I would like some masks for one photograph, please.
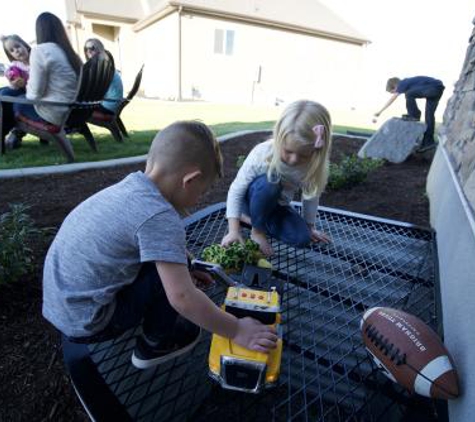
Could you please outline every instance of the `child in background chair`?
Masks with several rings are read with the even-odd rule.
[[[1,39],[4,51],[10,62],[5,71],[4,75],[11,85],[0,89],[0,95],[11,96],[17,97],[26,93],[26,86],[29,76],[29,63],[31,47],[20,37],[15,34],[4,36]],[[10,133],[6,138],[5,143],[8,148],[15,148],[19,146],[24,133],[16,129],[12,129]],[[12,126],[8,122],[14,122],[13,108],[11,103],[3,103],[4,118],[7,122],[7,125]]]
[[[228,338],[249,349],[264,352],[276,347],[277,335],[273,329],[251,318],[239,319],[216,306],[203,292],[195,287],[187,267],[185,228],[179,213],[194,205],[222,171],[222,161],[219,145],[207,126],[198,122],[177,122],[160,131],[150,147],[145,172],[133,173],[120,182],[97,193],[76,207],[65,219],[46,256],[43,281],[43,315],[73,342],[90,343],[115,338],[142,321],[143,335],[139,337],[131,361],[137,368],[144,369],[164,362],[188,351],[198,342],[200,331],[198,326]],[[177,318],[180,313],[187,321],[178,323]]]
[[[301,100],[293,103],[288,106],[274,128],[274,139],[259,144],[250,152],[239,171],[228,192],[226,213],[229,226],[228,232],[222,240],[222,245],[227,246],[234,242],[244,242],[240,230],[240,218],[249,219],[252,227],[251,238],[260,245],[261,251],[267,256],[272,255],[273,250],[267,239],[267,234],[293,246],[302,247],[316,241],[329,242],[329,236],[316,230],[315,223],[320,195],[327,184],[331,135],[331,120],[328,111],[321,104],[311,101]],[[303,190],[302,217],[289,204],[297,190]]]
[[[1,37],[4,51],[10,62],[5,71],[5,76],[11,85],[11,89],[17,91],[17,92],[10,94],[2,94],[5,95],[17,95],[24,94],[29,75],[29,62],[31,47],[22,38],[15,34],[11,35]]]

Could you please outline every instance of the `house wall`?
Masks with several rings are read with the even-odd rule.
[[[143,49],[145,66],[143,79],[141,85],[145,96],[154,98],[169,99],[174,99],[178,98],[178,61],[179,55],[178,14],[173,14],[161,20],[159,25],[155,24],[148,27],[141,31],[137,35],[137,41]]]
[[[475,317],[475,133],[475,30],[472,34],[459,80],[445,110],[443,125],[440,131],[440,144],[429,173],[427,186],[430,202],[430,212],[431,224],[437,232],[437,239],[445,344],[452,355],[460,378],[462,394],[460,398],[449,401],[449,417],[452,422],[473,422],[475,405],[475,371],[472,366],[475,361],[475,331],[473,324]]]
[[[273,104],[277,97],[287,102],[297,98],[314,98],[331,108],[334,104],[349,106],[358,95],[358,70],[362,65],[364,47],[277,30],[209,18],[184,15],[181,20],[182,32],[182,97],[224,102],[262,103]],[[174,14],[140,32],[147,47],[146,69],[151,69],[161,76],[143,80],[146,95],[168,98],[175,97],[177,92],[177,76],[173,77],[173,72],[177,72],[178,58],[178,15]],[[233,51],[231,55],[214,53],[216,29],[234,32]],[[259,67],[261,78],[258,82]]]
[[[143,17],[144,13],[143,7],[148,5],[149,1],[145,0],[138,1],[120,0],[74,0],[74,7],[77,11],[89,14],[94,14],[102,16],[109,16],[122,17],[132,19],[139,19]],[[69,2],[73,0],[65,0]],[[152,1],[152,3],[156,3],[156,1]]]

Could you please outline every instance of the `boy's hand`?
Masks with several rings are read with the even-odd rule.
[[[316,242],[331,243],[332,241],[331,237],[329,236],[324,232],[319,231],[317,230],[313,227],[309,227],[310,231],[310,235],[312,242]]]
[[[221,242],[221,246],[226,247],[227,247],[233,243],[239,242],[238,243],[244,244],[244,240],[240,232],[233,231],[229,231],[223,238]]]
[[[248,349],[264,353],[268,353],[270,350],[275,348],[277,343],[278,337],[274,328],[263,324],[255,319],[247,317],[238,320],[237,332],[232,340],[239,345]]]
[[[215,284],[214,280],[213,279],[209,273],[203,271],[197,270],[193,270],[190,272],[194,285],[195,283],[195,286],[201,289],[205,289]]]

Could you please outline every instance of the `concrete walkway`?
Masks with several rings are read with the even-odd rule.
[[[0,170],[0,179],[5,179],[46,175],[78,172],[85,170],[98,169],[126,165],[132,164],[145,163],[146,159],[146,154],[145,155],[130,157],[92,162],[74,163],[51,166],[33,167],[17,169]],[[256,138],[262,137],[264,139],[272,137],[272,130],[246,130],[228,134],[218,137],[218,142],[223,143],[232,140],[244,139],[249,137]],[[355,136],[338,133],[332,135],[339,135],[351,138],[363,138],[360,136]]]

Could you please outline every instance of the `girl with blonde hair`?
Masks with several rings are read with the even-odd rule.
[[[329,236],[317,230],[315,226],[319,197],[327,184],[331,138],[331,118],[326,108],[317,102],[301,100],[289,105],[284,111],[274,128],[274,139],[258,144],[249,154],[239,171],[228,192],[226,214],[229,226],[228,231],[221,242],[224,247],[236,242],[243,242],[240,226],[240,220],[249,221],[252,227],[251,238],[258,243],[262,252],[269,257],[274,252],[267,238],[267,234],[292,246],[303,247],[312,242],[330,242]],[[302,213],[301,215],[289,204],[297,191],[302,191]]]

